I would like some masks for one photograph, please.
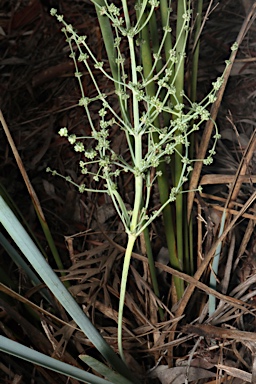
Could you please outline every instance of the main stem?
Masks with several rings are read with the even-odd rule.
[[[184,50],[186,38],[186,33],[184,29],[184,23],[183,16],[186,10],[186,0],[178,0],[176,34],[179,38],[177,42],[177,49],[178,62],[175,69],[176,73],[176,78],[175,82],[177,102],[182,103],[183,99],[181,93],[184,87]],[[184,240],[183,221],[184,209],[183,205],[184,203],[182,193],[177,196],[175,207],[176,209],[176,225],[177,247],[177,252],[178,262],[181,270],[183,270],[184,264]],[[177,147],[177,151],[175,154],[175,173],[174,178],[175,182],[175,186],[179,185],[182,172],[183,165],[179,154],[183,154],[183,147],[180,143]],[[184,286],[182,281],[180,281],[180,288],[177,292],[177,297],[178,301],[181,297],[179,293],[184,291]]]
[[[139,215],[141,206],[143,187],[143,176],[140,171],[142,160],[142,132],[140,132],[139,107],[139,103],[136,90],[134,89],[132,93],[133,120],[134,124],[133,133],[134,131],[134,147],[135,154],[134,159],[135,193],[134,204],[129,232],[128,233],[128,241],[124,259],[122,274],[119,305],[118,320],[118,347],[121,358],[125,363],[125,359],[123,351],[122,336],[123,311],[124,307],[126,288],[131,256],[135,242],[138,236],[139,224]],[[132,76],[132,82],[134,85],[138,84],[136,66],[137,68],[135,53],[134,40],[134,36],[129,34],[130,28],[130,20],[126,1],[122,0],[123,9],[125,17],[129,48]]]
[[[122,334],[123,313],[125,298],[126,289],[128,273],[130,264],[130,261],[133,249],[137,236],[132,234],[131,234],[129,235],[128,236],[128,240],[125,254],[124,259],[121,282],[120,295],[119,303],[118,322],[118,347],[119,353],[123,361],[125,362],[125,359],[123,351]]]
[[[125,363],[125,359],[123,351],[122,336],[122,331],[123,313],[127,281],[130,263],[132,253],[135,242],[138,236],[138,222],[140,209],[141,205],[143,184],[143,179],[141,175],[137,175],[139,176],[135,176],[135,193],[134,208],[130,227],[130,231],[128,234],[128,240],[125,254],[124,259],[121,282],[120,293],[119,305],[118,320],[118,347],[121,358]],[[141,161],[141,154],[142,156],[141,147],[141,135],[135,135],[135,157],[136,163]]]

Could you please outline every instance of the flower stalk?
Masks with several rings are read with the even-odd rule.
[[[181,270],[188,262],[184,262],[188,247],[184,247],[184,237],[183,228],[185,216],[184,201],[185,185],[193,168],[194,159],[189,156],[190,137],[192,133],[198,130],[210,117],[208,107],[215,100],[215,96],[221,84],[222,77],[214,84],[211,92],[199,103],[191,102],[184,92],[184,61],[190,24],[190,1],[179,0],[176,39],[172,44],[172,30],[170,24],[171,9],[165,0],[140,0],[135,5],[136,13],[134,17],[127,0],[123,0],[121,9],[106,0],[92,0],[96,8],[106,48],[111,74],[105,68],[105,62],[98,62],[87,43],[86,36],[79,36],[73,28],[54,9],[50,12],[64,25],[62,30],[66,37],[76,69],[75,75],[81,90],[79,105],[83,106],[91,129],[91,135],[78,137],[74,134],[70,135],[66,127],[61,128],[59,132],[61,136],[67,137],[76,152],[81,152],[82,159],[79,163],[82,175],[91,175],[96,186],[92,191],[97,192],[97,182],[102,181],[104,186],[99,191],[110,196],[128,237],[123,266],[120,293],[118,324],[118,344],[120,356],[125,360],[122,342],[122,327],[126,288],[129,269],[133,248],[138,237],[143,231],[147,231],[151,223],[162,214],[172,266]],[[118,179],[121,173],[131,173],[134,184],[134,198],[130,212],[126,207],[125,196],[118,187]],[[110,132],[114,125],[120,128],[120,136],[124,132],[127,143],[128,156],[115,152],[111,145]],[[111,100],[101,89],[93,69],[97,69],[108,82],[112,82],[120,105],[120,113]],[[96,94],[93,98],[87,97],[83,88],[80,71],[77,62],[83,63],[94,85]],[[157,179],[160,195],[160,203],[155,210],[151,207],[152,187]],[[99,128],[90,116],[90,104],[98,105]],[[205,161],[211,163],[218,136],[217,126],[212,146]],[[182,296],[184,288],[182,280],[174,279],[178,299]],[[86,182],[77,186],[80,192],[86,192],[90,190]],[[158,32],[158,22],[159,18],[162,22],[159,42],[155,36]],[[173,182],[170,186],[167,165],[171,170]],[[152,281],[157,282],[151,267]],[[125,45],[125,56],[121,51]]]

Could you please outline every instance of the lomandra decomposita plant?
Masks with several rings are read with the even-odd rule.
[[[81,153],[80,170],[83,175],[90,175],[96,186],[93,190],[85,184],[77,185],[80,192],[97,192],[109,194],[127,235],[127,243],[123,266],[120,294],[118,325],[118,339],[119,353],[124,361],[122,342],[122,319],[127,279],[132,251],[136,240],[163,211],[168,205],[176,200],[179,195],[185,193],[184,186],[193,168],[194,160],[189,157],[190,138],[192,133],[200,129],[210,117],[208,108],[216,99],[216,94],[222,83],[223,77],[218,78],[209,94],[201,102],[191,102],[185,94],[183,84],[179,78],[186,54],[187,40],[190,29],[191,17],[190,1],[178,1],[182,13],[178,16],[179,30],[174,39],[170,25],[171,7],[165,1],[147,0],[139,1],[134,5],[135,13],[129,8],[126,0],[122,0],[119,7],[106,1],[93,1],[97,11],[109,60],[109,63],[99,62],[90,48],[86,36],[79,36],[72,26],[66,23],[62,15],[58,15],[56,10],[52,8],[51,13],[64,25],[62,29],[69,45],[76,70],[75,74],[81,91],[79,105],[83,106],[90,126],[91,135],[79,137],[74,134],[69,134],[68,128],[64,127],[59,130],[60,135],[68,138],[75,151]],[[161,164],[170,166],[174,182],[168,193],[167,197],[155,211],[150,212],[150,206],[152,187],[158,178],[162,177]],[[118,179],[123,172],[132,175],[134,183],[134,198],[132,208],[128,211],[124,194],[118,189]],[[126,134],[127,150],[125,155],[114,149],[110,138],[112,129],[117,127]],[[84,92],[78,63],[83,63],[95,87],[96,96],[90,99]],[[104,92],[97,81],[94,69],[100,72],[108,85],[112,82],[120,108],[113,105],[113,97]],[[210,164],[215,153],[216,142],[219,136],[217,128],[207,158],[203,159],[205,164]],[[91,105],[98,106],[99,126],[93,121],[90,112]],[[162,38],[157,41],[154,31]],[[104,186],[97,189],[97,183]],[[110,66],[112,75],[107,70]],[[58,172],[47,169],[54,174]],[[74,182],[67,176],[68,181]]]

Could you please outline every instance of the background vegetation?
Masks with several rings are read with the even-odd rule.
[[[180,366],[180,359],[187,360],[196,370],[190,369],[189,381],[211,382],[222,375],[224,381],[252,379],[253,345],[248,343],[249,332],[254,330],[253,273],[254,229],[253,193],[254,171],[254,124],[252,118],[254,87],[251,77],[253,70],[253,27],[250,16],[244,24],[245,10],[240,3],[239,10],[228,1],[214,9],[214,2],[203,4],[202,21],[206,21],[204,31],[201,35],[197,98],[201,100],[211,90],[211,84],[224,69],[224,61],[229,58],[231,45],[240,38],[241,47],[233,67],[224,99],[220,98],[221,108],[212,109],[212,114],[218,112],[218,123],[222,136],[213,165],[200,172],[200,182],[204,187],[203,194],[191,197],[194,204],[192,217],[193,231],[186,224],[186,208],[178,231],[164,233],[164,225],[160,217],[150,226],[148,234],[138,237],[132,256],[123,319],[123,347],[127,364],[141,382],[159,380],[163,383],[171,382],[181,373],[185,383],[188,368]],[[80,154],[75,152],[58,133],[61,127],[68,126],[71,133],[90,135],[89,125],[82,109],[76,106],[80,96],[66,43],[55,20],[49,16],[49,5],[33,1],[29,3],[5,4],[1,14],[3,29],[1,40],[2,59],[1,108],[10,131],[17,149],[16,158],[23,172],[22,177],[10,148],[11,140],[1,133],[1,195],[37,244],[49,263],[58,273],[77,302],[110,346],[117,352],[117,325],[121,274],[126,243],[126,235],[107,194],[79,194],[73,185],[60,178],[53,178],[44,171],[49,166],[72,178],[77,185],[84,183],[85,177],[79,173]],[[77,359],[80,353],[101,359],[90,340],[74,325],[73,320],[44,288],[23,262],[7,232],[3,229],[1,237],[1,334],[45,354],[86,370],[88,366]],[[90,3],[82,4],[61,2],[61,11],[81,34],[87,34],[97,60],[105,62],[107,57],[103,46],[94,6]],[[3,382],[66,382],[66,377],[23,362],[2,352],[1,357],[1,373]],[[170,264],[167,249],[171,234],[181,234],[182,250],[190,248],[194,265],[183,269],[190,274],[179,273],[179,266]],[[195,139],[195,153],[199,153],[213,144],[209,135],[210,127],[206,125]],[[118,187],[124,191],[128,209],[134,198],[133,180],[124,174],[120,177]],[[150,269],[146,257],[149,253],[145,239],[148,235],[155,262],[159,292],[153,291]],[[107,82],[96,67],[93,72],[101,90],[106,88],[110,102],[116,104],[116,97],[111,82]],[[182,278],[189,287],[177,307],[173,276]],[[124,133],[117,129],[110,133],[113,145],[124,154],[127,150]],[[194,97],[190,87],[191,56],[187,55],[183,75],[190,98]],[[97,96],[90,77],[86,71],[82,79],[86,94],[92,98]],[[220,260],[217,281],[207,264],[217,250]],[[97,100],[90,109],[93,125],[98,126]],[[154,186],[151,209],[159,205],[159,188]],[[206,304],[209,296],[217,299],[208,315]],[[210,346],[195,335],[202,335],[212,339]],[[189,35],[188,52],[193,51],[193,37]],[[86,176],[86,184],[94,188],[93,177]],[[220,331],[219,324],[230,327],[224,336]],[[232,340],[227,345],[216,343],[219,338]],[[219,292],[214,294],[209,287],[209,274],[213,278],[211,286]],[[145,375],[155,366],[155,378]],[[195,321],[202,327],[189,328],[189,324]],[[171,207],[172,218],[179,209]],[[23,161],[24,170],[19,162],[18,153]],[[170,170],[167,180],[174,180]],[[10,226],[17,232],[18,223]],[[187,201],[183,199],[182,206],[187,207]],[[199,358],[202,371],[197,369]],[[40,220],[35,217],[34,205]],[[69,379],[75,383],[80,379]]]

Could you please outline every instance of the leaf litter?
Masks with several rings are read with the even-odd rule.
[[[15,2],[13,9],[5,1],[0,13],[2,29],[0,40],[2,54],[1,69],[1,107],[32,184],[36,191],[63,258],[68,280],[72,282],[71,292],[113,348],[117,350],[117,313],[122,259],[125,237],[108,200],[102,196],[82,195],[61,179],[53,179],[44,172],[47,164],[73,177],[78,184],[82,177],[76,174],[79,158],[57,134],[58,128],[67,125],[76,132],[86,132],[88,126],[81,110],[76,106],[79,95],[73,75],[74,70],[67,56],[66,44],[49,14],[46,2],[34,1]],[[196,287],[184,313],[177,317],[177,308],[170,308],[168,299],[173,270],[164,263],[156,263],[159,270],[165,273],[165,288],[161,300],[154,295],[151,289],[147,263],[139,244],[133,255],[124,319],[124,348],[131,364],[144,377],[145,382],[176,383],[196,382],[205,383],[221,382],[230,383],[255,382],[255,347],[253,335],[255,328],[255,242],[254,233],[256,208],[253,202],[225,236],[218,277],[220,282],[218,307],[209,319],[205,308],[210,292],[207,278],[209,270],[205,269],[201,281],[183,276],[188,285]],[[255,72],[254,47],[255,27],[252,23],[241,44],[218,115],[218,122],[222,135],[213,167],[202,169],[201,182],[205,187],[200,199],[195,197],[197,233],[203,235],[197,245],[198,267],[217,239],[220,213],[226,208],[228,213],[227,226],[245,204],[254,191],[255,177],[255,81],[253,76]],[[220,71],[222,62],[227,58],[230,45],[236,37],[245,17],[244,8],[249,11],[248,2],[235,3],[227,1],[215,7],[206,24],[201,40],[201,67],[199,71],[199,92],[203,92]],[[61,326],[49,316],[44,315],[42,321],[44,325],[38,332],[39,342],[33,344],[26,323],[26,317],[17,299],[16,308],[12,311],[6,302],[1,304],[2,332],[8,325],[10,336],[15,338],[17,323],[21,324],[21,338],[37,349],[44,350],[70,362],[70,350],[82,353],[92,347],[60,307],[57,315],[67,325]],[[16,198],[34,232],[44,246],[42,235],[32,210],[30,201],[5,139],[1,131],[1,181],[12,197]],[[102,42],[92,6],[66,0],[61,2],[62,10],[81,32],[86,32],[98,55],[102,55]],[[13,358],[9,361],[1,355],[1,365],[13,377],[18,372],[28,381],[34,375],[28,365],[18,366]],[[161,231],[155,226],[152,233],[156,255],[163,246]],[[40,374],[50,383],[62,383],[65,379],[41,369]],[[172,344],[176,366],[168,367],[166,356]],[[88,94],[92,95],[94,91],[88,76],[84,76],[84,85]],[[157,310],[159,306],[166,310],[166,320],[158,322]],[[127,187],[127,194],[132,201],[132,184],[123,179]],[[21,293],[29,296],[30,287],[22,282]],[[205,332],[206,327],[216,327],[218,331]],[[116,136],[116,145],[123,140],[121,134]],[[19,274],[12,269],[12,273],[18,283]],[[98,121],[92,105],[92,120]],[[170,334],[175,335],[172,342],[168,339]],[[231,254],[232,240],[235,245]],[[86,23],[83,15],[86,11]]]

